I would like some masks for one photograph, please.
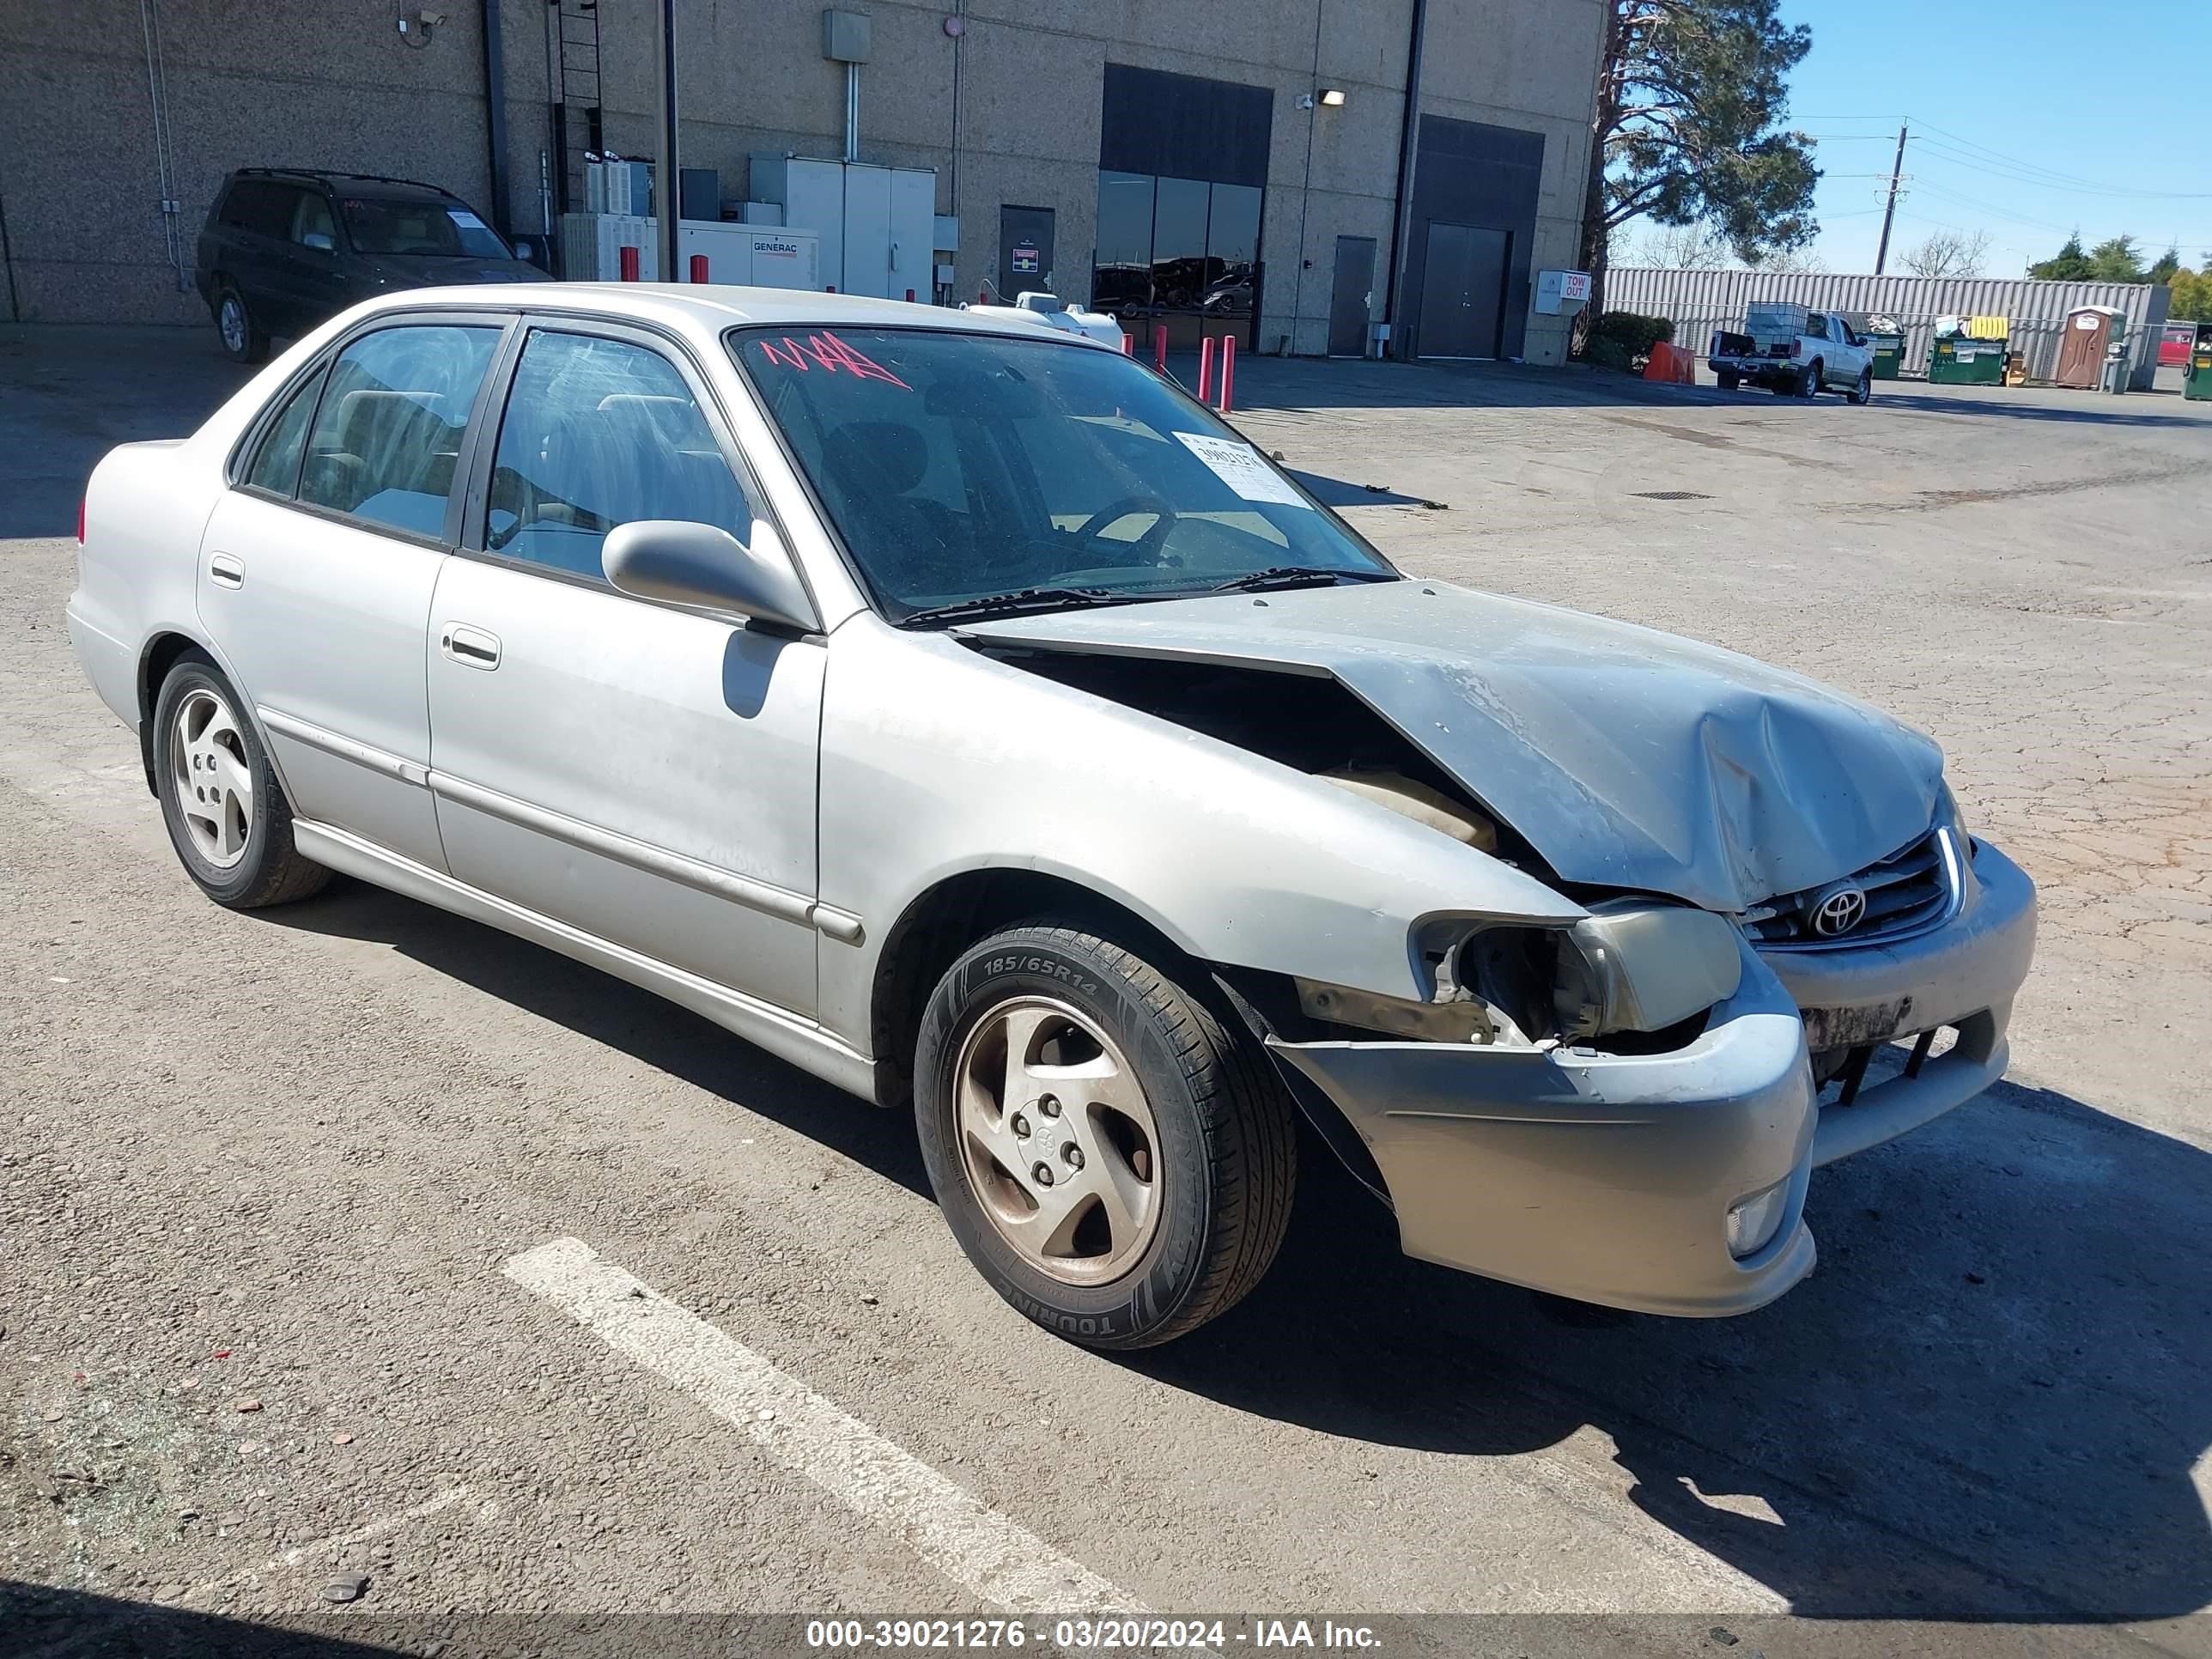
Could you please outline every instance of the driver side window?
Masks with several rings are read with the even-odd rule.
[[[489,496],[485,548],[505,557],[593,577],[604,576],[601,552],[607,532],[622,524],[654,518],[710,524],[748,540],[755,512],[682,374],[657,352],[621,339],[540,330],[532,332],[523,350],[501,425]]]

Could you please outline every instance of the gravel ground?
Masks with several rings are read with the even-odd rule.
[[[369,1644],[490,1641],[585,1651],[575,1629],[484,1619],[593,1615],[611,1652],[675,1638],[631,1617],[751,1611],[982,1613],[915,1536],[867,1525],[782,1457],[501,1275],[503,1262],[554,1237],[579,1237],[1057,1551],[1158,1610],[1525,1615],[1442,1629],[1445,1652],[2212,1653],[2210,1157],[2203,1032],[2212,1023],[2212,408],[2162,397],[1887,388],[1869,410],[1540,373],[1243,362],[1245,428],[1327,487],[1408,568],[1674,629],[1829,678],[1935,732],[1969,818],[2043,884],[2042,949],[2014,1023],[2014,1079],[1922,1133],[1815,1177],[1819,1273],[1775,1307],[1731,1322],[1562,1325],[1520,1293],[1401,1259],[1384,1218],[1315,1157],[1285,1258],[1251,1301],[1185,1344],[1133,1359],[1091,1357],[1037,1334],[982,1287],[935,1215],[906,1121],[863,1106],[647,996],[524,944],[357,884],[255,916],[208,906],[177,869],[125,733],[82,684],[60,625],[81,477],[107,442],[185,430],[236,380],[198,333],[0,332],[0,870],[9,969],[0,979],[0,1651],[230,1650],[271,1620]],[[336,1572],[368,1575],[356,1602],[325,1604]]]

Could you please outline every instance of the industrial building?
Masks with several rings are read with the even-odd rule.
[[[1231,332],[1260,352],[1564,361],[1571,320],[1539,309],[1537,272],[1576,263],[1603,0],[674,0],[675,38],[684,213],[820,232],[823,286],[945,301],[1042,288],[1119,313],[1135,333]],[[653,160],[659,128],[660,0],[337,0],[255,6],[232,0],[83,0],[70,8],[0,7],[0,143],[13,162],[0,180],[0,318],[25,321],[204,322],[191,280],[196,237],[224,174],[240,166],[313,167],[422,179],[448,187],[557,263],[562,213],[586,209],[586,152]],[[787,201],[800,176],[834,178],[857,225],[886,200],[887,257],[847,249],[817,197]],[[786,162],[858,162],[836,176]],[[927,198],[929,248],[911,231]]]

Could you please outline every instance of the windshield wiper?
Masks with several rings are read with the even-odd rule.
[[[1393,579],[1388,572],[1282,564],[1252,572],[1215,585],[1206,591],[1212,592],[1253,592],[1289,588],[1325,583],[1334,585],[1340,581],[1364,582],[1384,581]]]
[[[1005,593],[967,599],[920,610],[903,618],[901,626],[932,626],[1000,617],[1129,602],[1142,596],[1095,587],[1036,586]]]

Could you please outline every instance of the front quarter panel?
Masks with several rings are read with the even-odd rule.
[[[1396,997],[1425,997],[1409,947],[1410,925],[1425,916],[1462,914],[1568,922],[1584,914],[1577,906],[1521,872],[1326,782],[987,657],[939,633],[903,631],[863,614],[833,635],[825,691],[821,781],[821,895],[824,904],[861,918],[858,941],[823,945],[821,1018],[832,1030],[865,1048],[876,961],[896,921],[934,884],[964,871],[1000,868],[1056,874],[1124,906],[1199,959],[1283,972]]]

